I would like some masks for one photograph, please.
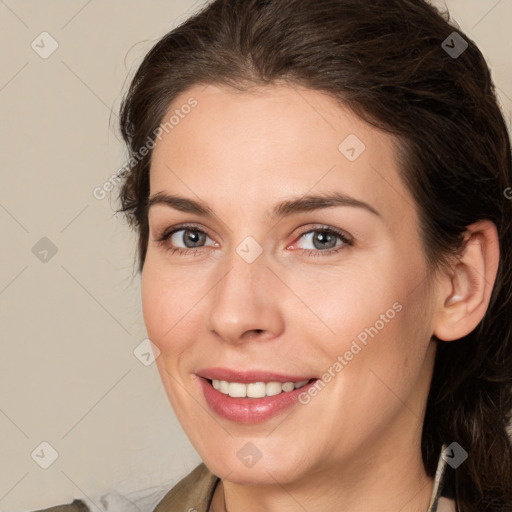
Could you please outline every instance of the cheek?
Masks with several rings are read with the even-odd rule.
[[[297,293],[308,297],[308,304],[318,315],[323,322],[318,322],[317,347],[321,347],[323,362],[328,364],[326,369],[337,361],[340,355],[343,359],[343,372],[357,381],[363,380],[367,386],[370,368],[401,388],[419,373],[430,338],[429,331],[432,315],[426,287],[422,283],[425,270],[420,264],[412,265],[406,259],[419,260],[414,258],[402,258],[392,251],[360,269],[351,267],[349,271],[340,273],[331,279],[315,280],[322,285],[311,289],[297,281]]]
[[[196,340],[200,338],[199,330],[205,325],[205,307],[208,301],[205,296],[215,283],[217,278],[215,272],[208,271],[205,265],[205,269],[178,267],[172,268],[163,256],[149,251],[143,268],[141,282],[141,292],[143,316],[149,339],[159,348],[163,357],[169,365],[178,363],[183,353],[190,350],[195,344],[190,340]]]
[[[164,355],[170,351],[179,351],[179,340],[183,338],[177,335],[182,327],[179,321],[190,309],[189,302],[182,292],[184,288],[170,275],[159,270],[159,266],[155,264],[150,256],[146,261],[142,273],[141,288],[142,306],[144,321],[148,335],[152,342],[161,350]]]
[[[293,284],[294,293],[300,297],[304,297],[308,307],[316,315],[304,315],[304,308],[296,307],[296,322],[304,324],[304,319],[311,318],[312,336],[317,329],[316,339],[321,340],[321,345],[331,357],[350,349],[351,342],[356,339],[363,343],[373,335],[381,336],[401,314],[402,299],[406,294],[404,278],[391,273],[385,261],[372,261],[365,263],[351,264],[333,271],[332,269],[323,275],[318,272],[313,278],[296,278]]]
[[[395,293],[385,296],[382,289],[384,300],[376,302],[372,307],[366,323],[352,339],[362,348],[344,370],[347,388],[343,391],[359,398],[352,405],[356,410],[364,403],[364,409],[378,411],[389,417],[400,409],[403,403],[407,403],[407,408],[420,417],[422,408],[423,394],[427,392],[429,384],[428,367],[430,363],[427,354],[430,343],[429,323],[430,319],[426,293],[419,287],[413,293],[405,282],[403,287]],[[361,417],[366,414],[363,409]],[[357,331],[359,326],[353,326]]]

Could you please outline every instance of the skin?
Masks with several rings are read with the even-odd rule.
[[[150,172],[150,196],[164,192],[206,202],[216,215],[209,218],[157,204],[148,209],[150,236],[142,277],[143,314],[149,337],[160,351],[157,364],[168,398],[184,430],[208,468],[222,479],[214,494],[211,511],[305,511],[311,512],[427,511],[434,481],[425,474],[420,451],[421,430],[436,350],[433,334],[448,342],[472,331],[486,311],[499,257],[496,229],[485,220],[468,228],[468,251],[445,271],[433,276],[426,262],[415,202],[399,177],[393,137],[377,130],[321,92],[283,84],[243,92],[213,85],[193,87],[173,101],[169,114],[193,96],[199,104],[155,145]],[[371,326],[397,302],[403,307],[307,405],[298,404],[266,422],[246,425],[229,421],[213,413],[203,396],[196,374],[202,368],[217,366],[246,370],[253,369],[320,377],[367,327]],[[267,213],[280,201],[337,191],[369,204],[378,214],[354,206],[335,206],[272,220]],[[330,255],[311,237],[329,227],[345,231],[355,242]],[[197,250],[181,230],[163,244],[156,241],[163,232],[182,223],[193,223],[208,235]],[[337,148],[349,134],[355,134],[367,147],[355,161],[349,161]],[[256,239],[263,252],[254,262],[248,264],[235,250],[248,235]],[[249,441],[263,454],[253,467],[245,467],[236,454]],[[171,253],[172,246],[187,250],[185,254]],[[335,236],[333,244],[338,248],[344,243]]]

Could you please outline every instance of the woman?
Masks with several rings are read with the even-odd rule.
[[[511,213],[512,169],[510,143],[486,62],[474,43],[422,0],[216,0],[161,39],[144,59],[121,106],[121,132],[130,152],[130,167],[121,192],[122,209],[138,232],[144,318],[149,337],[161,353],[156,362],[166,391],[179,421],[204,462],[169,491],[154,511],[412,511],[512,511],[512,449],[507,431],[512,409],[512,250]]]

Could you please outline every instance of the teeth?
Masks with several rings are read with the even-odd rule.
[[[266,395],[269,396],[273,396],[279,394],[283,391],[283,384],[279,382],[268,382],[266,385]]]
[[[294,390],[295,388],[295,386],[293,382],[287,382],[283,384],[282,385],[282,389],[284,392],[288,392]]]
[[[297,382],[287,382],[283,383],[279,382],[258,382],[246,384],[213,379],[211,384],[214,388],[222,393],[230,396],[240,398],[238,397],[261,398],[267,396],[273,396],[281,393],[282,392],[290,392],[307,384],[310,380],[305,380]]]
[[[256,383],[250,383],[246,385],[247,390],[246,395],[251,398],[261,398],[265,396],[266,396],[266,384],[263,382],[258,382]]]
[[[229,383],[228,394],[232,397],[246,397],[247,391],[247,387],[245,384],[239,383]]]

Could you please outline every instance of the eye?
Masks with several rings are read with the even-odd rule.
[[[333,228],[322,226],[315,229],[310,229],[300,235],[299,239],[303,239],[314,246],[312,249],[301,249],[304,255],[313,256],[327,255],[336,253],[348,246],[352,246],[354,242],[352,238],[345,232]]]
[[[154,241],[167,247],[165,248],[172,253],[176,252],[180,254],[193,252],[197,253],[206,246],[202,245],[210,237],[203,231],[199,229],[194,225],[182,225],[165,232]],[[213,245],[216,245],[215,241]]]
[[[207,239],[211,239],[205,232],[194,225],[183,225],[176,226],[166,231],[154,241],[164,246],[168,252],[181,254],[191,254],[199,255],[206,246],[204,244]],[[314,248],[310,249],[299,248],[306,256],[316,256],[334,254],[354,244],[353,238],[343,231],[333,228],[325,226],[321,226],[314,229],[310,229],[304,232],[300,235],[299,240],[303,239],[312,244]],[[217,246],[218,244],[212,240],[211,246]]]

